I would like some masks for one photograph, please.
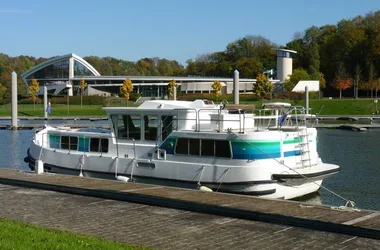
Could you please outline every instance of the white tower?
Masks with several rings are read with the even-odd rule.
[[[292,56],[297,53],[296,51],[284,49],[276,49],[277,57],[277,79],[278,79],[283,83],[292,73]]]

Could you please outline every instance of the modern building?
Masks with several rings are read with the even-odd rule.
[[[112,93],[118,94],[120,91],[120,87],[125,79],[129,78],[134,86],[134,92],[139,93],[144,97],[155,97],[162,98],[167,95],[167,86],[170,80],[175,80],[179,87],[180,93],[210,93],[212,90],[212,85],[215,80],[219,80],[223,86],[222,93],[229,94],[233,93],[233,80],[231,71],[231,78],[209,77],[195,77],[197,76],[181,77],[143,76],[101,76],[97,70],[82,58],[74,54],[68,54],[61,56],[52,58],[30,69],[21,75],[24,82],[28,87],[32,79],[36,79],[41,86],[46,86],[49,93],[54,94],[62,94],[77,95],[79,88],[79,83],[82,79],[86,81],[87,85],[85,92],[86,95],[109,95]],[[252,92],[252,86],[256,81],[256,79],[239,79],[239,93],[248,93]],[[288,72],[292,70],[292,65],[289,66],[289,61],[282,60],[289,57],[281,57],[281,63],[277,62],[277,66],[286,67],[286,69],[277,69],[278,72]],[[278,50],[277,57],[279,60],[279,52],[293,53],[296,51],[282,50]],[[269,80],[276,85],[280,85],[282,80]],[[40,91],[42,94],[42,87]]]
[[[292,58],[297,52],[293,50],[281,49],[276,49],[277,59],[277,78],[280,82],[284,82],[292,73],[293,66],[293,59]]]

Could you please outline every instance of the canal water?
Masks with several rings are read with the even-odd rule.
[[[322,188],[319,193],[302,199],[310,203],[319,203],[332,206],[341,206],[345,204],[345,201],[337,195],[355,202],[358,208],[380,210],[380,130],[368,130],[364,132],[357,132],[333,129],[318,129],[318,147],[319,153],[324,162],[329,163],[337,164],[341,166],[340,172],[325,179],[323,185],[326,189]],[[20,130],[16,131],[8,130],[0,130],[0,168],[7,168],[25,170],[29,170],[26,163],[23,160],[25,156],[34,132],[33,130]],[[336,193],[336,195],[330,192]]]

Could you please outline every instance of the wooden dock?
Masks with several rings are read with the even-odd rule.
[[[321,205],[312,205],[291,201],[258,198],[247,196],[208,192],[133,183],[124,183],[116,181],[54,174],[44,174],[38,175],[33,172],[4,169],[0,169],[0,183],[2,184],[74,194],[111,200],[115,200],[196,212],[204,214],[215,215],[252,221],[258,221],[311,229],[374,239],[380,239],[380,211],[360,210],[341,207],[334,208]]]

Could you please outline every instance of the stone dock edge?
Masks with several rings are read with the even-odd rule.
[[[241,219],[279,224],[299,227],[322,231],[325,231],[375,239],[380,239],[380,230],[375,228],[366,228],[352,225],[348,225],[311,219],[300,218],[296,217],[255,211],[231,207],[201,203],[190,201],[182,200],[129,192],[122,192],[114,190],[94,189],[52,184],[43,183],[36,181],[31,181],[0,177],[0,183],[3,184],[36,189],[46,190],[78,195],[130,202],[148,205],[162,207],[178,209],[195,212],[222,216]]]

